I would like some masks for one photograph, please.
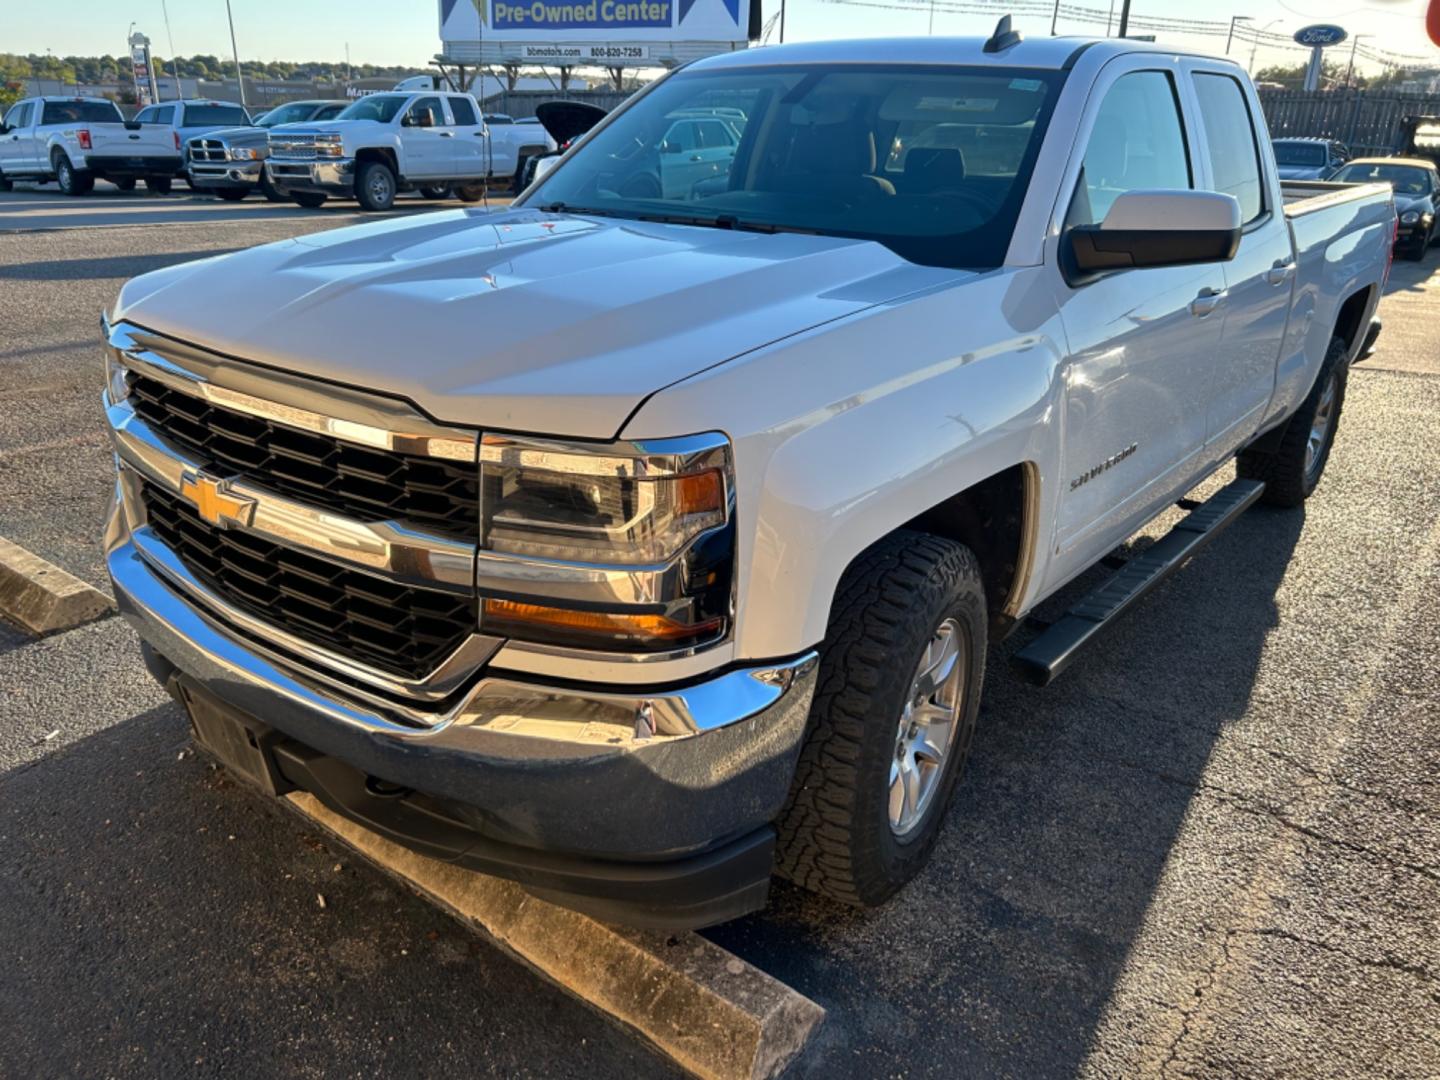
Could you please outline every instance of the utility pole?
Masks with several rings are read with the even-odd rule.
[[[785,40],[785,29],[786,7],[785,0],[780,0],[780,13],[779,36],[779,43],[783,44]]]
[[[1249,21],[1253,17],[1241,15],[1231,17],[1225,50],[1225,56],[1229,55],[1232,41],[1234,36],[1237,21]]]
[[[1123,39],[1127,37],[1130,8],[1130,0],[1122,0],[1122,4],[1121,11],[1118,36]]]
[[[1347,89],[1351,87],[1356,55],[1356,49],[1359,40],[1363,37],[1369,37],[1374,35],[1356,35],[1352,37],[1352,47],[1349,59],[1345,81],[1345,85]]]
[[[236,67],[240,101],[241,107],[248,110],[243,83],[243,75],[238,54],[238,47],[235,36],[230,0],[226,0],[227,15],[232,43],[232,51]]]
[[[1058,12],[1060,0],[1055,0],[1052,15],[1052,23],[1050,32],[1052,37],[1056,36],[1058,17]]]

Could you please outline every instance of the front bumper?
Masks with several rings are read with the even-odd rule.
[[[351,700],[308,677],[305,670],[227,628],[201,594],[171,578],[146,551],[155,549],[143,526],[132,531],[119,486],[107,533],[107,562],[119,607],[149,648],[151,669],[178,694],[189,687],[274,730],[282,776],[344,814],[417,850],[518,881],[537,895],[616,921],[658,926],[699,926],[762,907],[768,885],[774,821],[787,794],[814,691],[817,664],[813,652],[787,663],[732,670],[693,685],[652,691],[542,686],[483,674],[436,723],[422,728],[360,699]],[[666,717],[666,724],[646,725],[650,717]]]
[[[308,161],[278,160],[272,157],[266,161],[265,166],[273,186],[285,192],[314,192],[335,195],[353,194],[355,178],[355,161],[349,158]]]
[[[263,168],[263,161],[201,163],[192,162],[188,169],[189,179],[193,187],[204,188],[250,188],[260,184]]]
[[[103,178],[121,177],[174,176],[182,172],[183,160],[179,155],[133,156],[89,154],[85,156],[85,170]]]

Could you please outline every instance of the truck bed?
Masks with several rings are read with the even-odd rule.
[[[1311,180],[1281,180],[1281,188],[1285,214],[1290,219],[1353,201],[1365,200],[1376,196],[1391,197],[1391,191],[1387,183],[1351,183]]]

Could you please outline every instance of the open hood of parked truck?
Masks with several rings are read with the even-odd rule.
[[[539,104],[536,108],[536,117],[549,135],[554,139],[557,145],[563,147],[569,142],[587,133],[607,115],[605,110],[590,104],[574,101],[554,101]]]
[[[875,242],[793,234],[767,234],[515,210],[491,214],[471,210],[429,214],[327,232],[158,271],[127,283],[111,316],[236,357],[408,398],[437,419],[485,427],[577,437],[612,438],[646,395],[700,370],[806,329],[964,274],[912,265]]]

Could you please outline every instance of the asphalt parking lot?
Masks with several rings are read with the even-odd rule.
[[[1440,250],[1421,263],[1395,264],[1376,353],[1355,368],[1334,454],[1321,489],[1302,511],[1252,510],[1120,625],[1062,680],[1042,692],[1009,675],[1004,645],[992,655],[977,747],[930,869],[898,899],[877,912],[855,913],[778,884],[768,911],[705,933],[825,1006],[830,1018],[795,1076],[1285,1076],[1432,1077],[1440,1075],[1440,507]],[[112,619],[38,641],[0,627],[0,1013],[8,1019],[0,1075],[443,1075],[668,1076],[669,1065],[442,914],[241,790],[189,752],[184,718],[143,673],[129,628]],[[319,210],[113,194],[84,201],[20,190],[0,196],[0,535],[104,588],[98,545],[111,468],[99,410],[98,317],[125,278],[168,264],[361,220],[350,203]]]

